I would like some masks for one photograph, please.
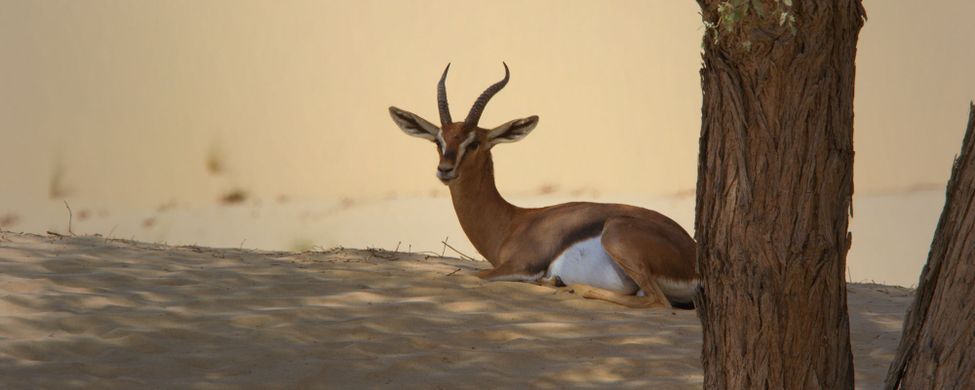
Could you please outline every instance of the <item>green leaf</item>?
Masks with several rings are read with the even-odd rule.
[[[783,0],[783,3],[787,6],[792,7],[793,5],[793,4],[792,0]]]

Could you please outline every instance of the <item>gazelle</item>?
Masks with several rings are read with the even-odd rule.
[[[476,101],[463,122],[452,122],[447,100],[445,82],[450,65],[448,64],[438,84],[439,127],[415,114],[393,107],[388,108],[393,120],[408,135],[429,140],[437,145],[439,160],[436,175],[449,189],[458,219],[469,240],[494,268],[478,272],[478,276],[487,280],[536,282],[572,286],[585,297],[605,300],[631,307],[689,307],[698,284],[695,262],[696,244],[684,229],[671,219],[657,212],[629,205],[576,202],[541,208],[520,208],[509,203],[500,194],[495,184],[491,149],[496,145],[520,140],[529,134],[539,122],[537,116],[516,119],[489,130],[478,127],[478,121],[488,101],[507,84],[510,74],[505,63],[505,78],[487,88]]]

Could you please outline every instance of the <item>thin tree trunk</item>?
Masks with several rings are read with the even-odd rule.
[[[975,293],[975,134],[975,104],[972,105],[960,156],[956,159],[946,193],[946,203],[936,230],[927,261],[921,275],[915,299],[905,320],[904,331],[895,359],[890,368],[885,388],[890,389],[975,389]]]
[[[704,45],[702,76],[703,101],[695,225],[702,290],[695,299],[704,332],[703,360],[706,389],[852,389],[853,377],[844,275],[846,255],[852,239],[847,230],[852,197],[854,62],[858,34],[865,16],[860,0],[797,0],[793,2],[750,0],[698,0],[707,29]]]

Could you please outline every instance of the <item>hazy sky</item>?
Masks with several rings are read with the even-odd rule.
[[[149,205],[170,199],[211,200],[214,193],[237,185],[260,196],[347,197],[424,194],[444,188],[434,179],[436,159],[434,146],[401,134],[385,111],[392,104],[436,120],[435,84],[445,64],[453,62],[447,91],[456,117],[463,117],[476,95],[503,75],[502,59],[512,67],[512,81],[489,105],[480,123],[488,126],[531,114],[541,115],[540,126],[524,141],[495,149],[501,192],[528,192],[549,184],[567,190],[585,188],[607,193],[672,193],[694,189],[701,99],[699,82],[701,21],[694,1],[309,1],[0,1],[0,151],[0,210],[30,198],[47,198],[54,175],[60,187],[77,197]],[[931,3],[895,0],[865,1],[869,20],[861,33],[857,63],[855,151],[856,193],[881,192],[929,183],[943,185],[959,147],[969,101],[975,96],[974,1],[954,0]],[[219,178],[205,170],[208,155],[221,160],[229,171]]]

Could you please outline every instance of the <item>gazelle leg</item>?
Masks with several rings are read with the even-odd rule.
[[[568,286],[576,293],[587,299],[596,299],[606,301],[624,306],[630,308],[670,308],[671,306],[666,298],[661,299],[650,295],[644,296],[627,295],[612,291],[581,284]]]
[[[542,286],[546,286],[556,288],[566,287],[566,284],[562,280],[558,275],[546,278],[545,277],[538,279],[537,283]]]
[[[495,268],[478,271],[475,275],[482,279],[492,281],[508,281],[531,282],[536,282],[544,276],[544,270],[536,273],[532,273],[522,267],[515,267],[508,263],[503,263]]]
[[[604,226],[601,242],[604,248],[610,256],[642,290],[646,296],[636,298],[648,300],[657,307],[672,308],[671,304],[656,282],[651,263],[652,259],[648,257],[648,246],[656,244],[654,239],[655,235],[652,228],[633,218],[622,217],[609,219]],[[665,251],[657,250],[656,253],[664,253]]]

